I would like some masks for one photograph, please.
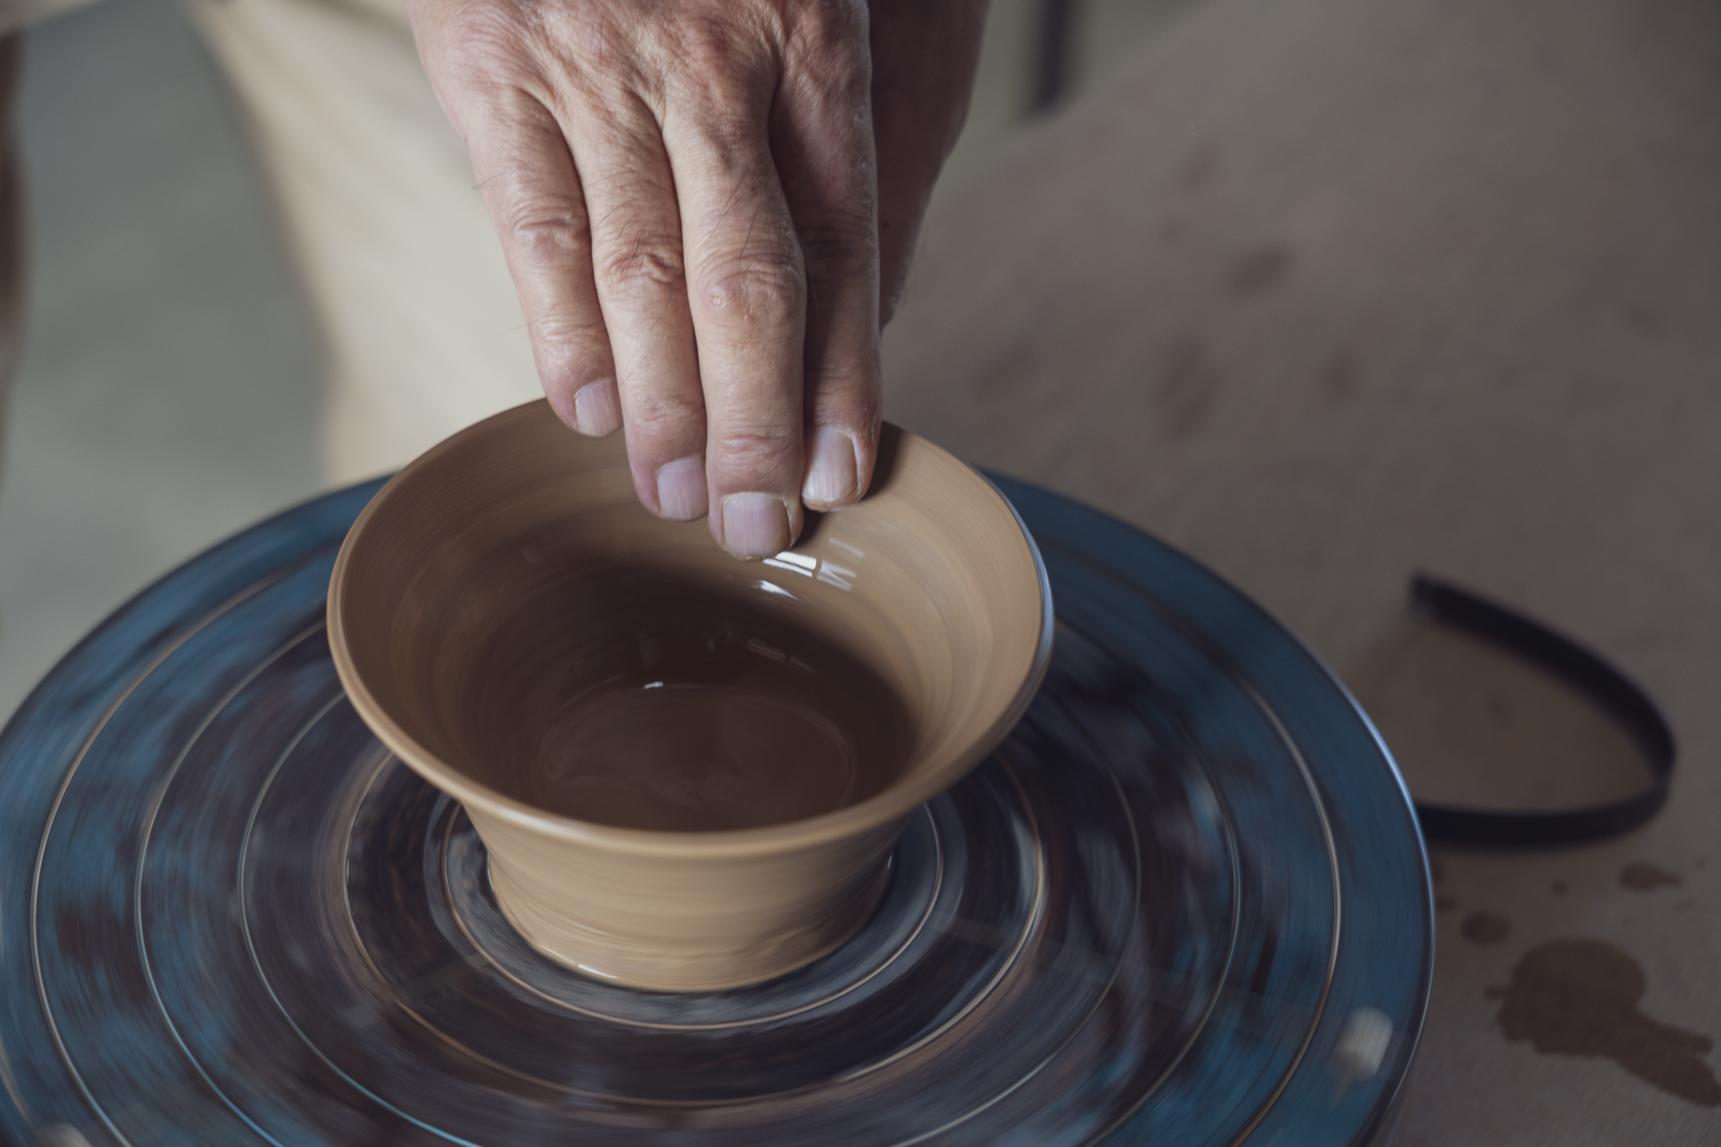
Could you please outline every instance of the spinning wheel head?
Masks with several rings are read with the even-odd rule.
[[[52,1128],[102,1146],[156,1142],[330,1146],[360,1143],[870,1144],[1367,1142],[1388,1120],[1414,1049],[1429,981],[1432,910],[1412,813],[1389,759],[1341,689],[1258,609],[1175,551],[1065,501],[1007,482],[1003,487],[1036,534],[1059,599],[1059,634],[1046,681],[1019,725],[983,765],[905,820],[876,908],[847,941],[797,972],[735,991],[678,993],[633,990],[569,971],[519,937],[485,877],[486,850],[460,804],[401,765],[349,706],[331,661],[322,622],[334,551],[374,487],[332,495],[239,536],[150,588],[71,653],[0,736],[0,1141],[30,1143]]]

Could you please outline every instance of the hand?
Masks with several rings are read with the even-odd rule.
[[[793,544],[807,507],[834,510],[863,496],[871,478],[880,419],[879,331],[904,277],[920,216],[965,111],[984,7],[973,0],[677,0],[411,0],[419,51],[439,98],[466,144],[514,279],[546,395],[562,420],[583,433],[603,436],[623,426],[636,490],[644,505],[666,519],[709,517],[712,536],[738,557],[765,557]]]

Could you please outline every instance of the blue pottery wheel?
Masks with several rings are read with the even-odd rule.
[[[375,484],[309,502],[214,548],[148,589],[92,633],[35,691],[0,739],[0,1141],[108,1144],[922,1144],[1346,1144],[1382,1136],[1415,1049],[1430,984],[1432,919],[1425,861],[1406,791],[1370,725],[1332,676],[1257,607],[1189,559],[1117,522],[1031,487],[1002,482],[1043,548],[1057,606],[1056,656],[1042,693],[997,757],[914,819],[893,860],[892,883],[877,917],[846,947],[800,973],[753,989],[695,997],[642,994],[578,977],[540,958],[506,927],[486,887],[481,848],[460,809],[388,757],[343,699],[322,632],[325,589],[338,544]]]

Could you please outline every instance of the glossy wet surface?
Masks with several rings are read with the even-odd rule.
[[[649,830],[712,831],[762,827],[829,813],[877,794],[897,776],[915,737],[909,708],[862,656],[796,622],[805,605],[775,583],[761,578],[746,593],[646,569],[556,581],[519,604],[517,614],[484,643],[467,725],[492,738],[455,756],[461,767],[485,784],[534,807],[594,823]]]

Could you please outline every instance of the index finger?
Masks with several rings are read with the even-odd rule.
[[[501,244],[528,328],[536,366],[547,398],[563,421],[586,434],[607,435],[621,426],[621,411],[610,344],[593,278],[591,235],[585,200],[568,142],[552,112],[525,92],[514,92],[479,105],[467,134],[474,168]]]

